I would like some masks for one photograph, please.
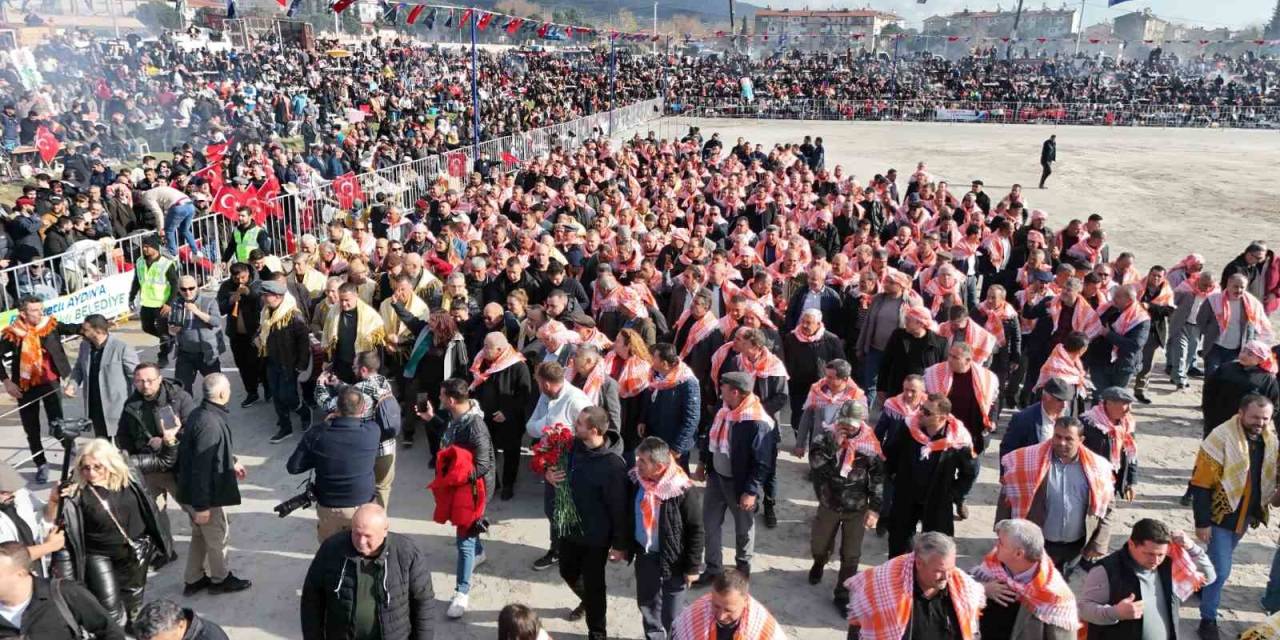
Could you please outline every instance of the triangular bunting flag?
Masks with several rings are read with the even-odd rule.
[[[495,16],[493,13],[486,12],[481,16],[480,16],[477,22],[477,29],[481,31],[485,30],[490,24]]]
[[[459,27],[463,27],[467,26],[470,19],[472,15],[474,10],[471,8],[467,8],[462,13],[458,23]]]
[[[517,32],[523,22],[523,20],[519,18],[512,18],[507,24],[505,30],[508,34],[513,34]]]
[[[335,13],[341,13],[354,4],[354,0],[336,0],[332,7]]]
[[[454,17],[453,10],[449,8],[448,12],[448,16],[444,24],[445,28],[454,28]]]
[[[407,23],[411,25],[414,24],[420,15],[425,9],[425,5],[416,5],[409,13],[406,19]]]
[[[437,8],[432,8],[428,13],[427,17],[425,18],[424,23],[427,29],[434,29],[437,13]]]

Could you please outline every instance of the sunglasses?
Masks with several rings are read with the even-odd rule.
[[[179,290],[182,291],[193,291],[197,289],[196,287],[180,287]]]
[[[102,471],[106,469],[105,465],[99,464],[83,464],[78,467],[82,471]]]

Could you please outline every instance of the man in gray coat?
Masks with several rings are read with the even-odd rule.
[[[182,276],[179,281],[178,294],[168,320],[169,332],[176,344],[175,377],[188,392],[192,391],[197,372],[203,376],[220,371],[220,355],[223,350],[221,329],[223,325],[223,318],[213,297],[200,297],[196,280],[190,276]]]
[[[92,421],[96,438],[112,438],[111,427],[118,424],[126,402],[132,391],[132,374],[140,361],[135,349],[109,333],[110,323],[102,314],[92,314],[85,318],[82,327],[84,342],[80,347],[76,363],[67,382],[63,388],[64,395],[72,399],[79,393],[78,387],[82,385],[87,387],[84,392],[85,413]]]
[[[1066,582],[1045,553],[1043,536],[1039,527],[1030,521],[1021,519],[1005,519],[995,525],[997,540],[993,558],[989,556],[971,572],[976,580],[982,583],[987,596],[987,604],[980,619],[981,636],[985,638],[1016,638],[1024,640],[1074,640],[1079,622],[1075,601]],[[1052,601],[1042,598],[1033,600],[1027,596],[1034,591],[1037,596],[1047,595],[1058,599]]]

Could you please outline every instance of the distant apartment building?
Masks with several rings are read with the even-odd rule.
[[[972,11],[968,9],[948,15],[933,16],[923,21],[923,34],[974,37],[1012,37],[1016,20],[1019,38],[1060,38],[1074,35],[1078,28],[1078,13],[1076,9],[1050,9],[1046,7],[1040,9],[1024,9],[1018,19],[1016,11],[997,10],[993,11]]]
[[[864,44],[868,46],[889,25],[903,26],[903,19],[896,14],[869,9],[832,10],[828,11],[760,9],[755,12],[755,35],[766,37],[760,39],[761,44],[772,47],[782,43],[788,48],[794,48],[808,51],[842,49],[849,47],[858,48]]]
[[[1154,41],[1176,38],[1179,34],[1170,22],[1157,17],[1151,13],[1150,8],[1118,16],[1114,21],[1114,33],[1116,37],[1129,42]]]

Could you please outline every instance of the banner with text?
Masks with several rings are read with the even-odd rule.
[[[75,324],[82,322],[85,317],[92,314],[100,314],[111,320],[129,312],[129,295],[134,275],[131,271],[109,276],[77,291],[45,301],[44,310],[46,314],[54,316],[60,323]],[[16,317],[17,309],[0,313],[0,327],[8,326]]]

